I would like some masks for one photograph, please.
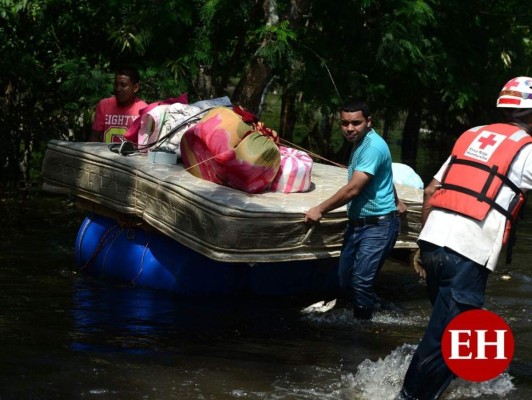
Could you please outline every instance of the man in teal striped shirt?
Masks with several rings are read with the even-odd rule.
[[[348,182],[331,197],[306,212],[305,222],[309,224],[317,223],[326,213],[347,204],[348,216],[349,220],[344,235],[343,244],[339,262],[339,285],[346,293],[354,308],[354,317],[358,319],[371,319],[376,306],[374,287],[377,276],[385,260],[394,246],[399,232],[398,205],[403,212],[404,206],[397,197],[393,182],[391,154],[385,141],[372,127],[372,121],[368,105],[362,101],[350,101],[342,106],[340,112],[340,124],[344,136],[353,146],[348,167]]]

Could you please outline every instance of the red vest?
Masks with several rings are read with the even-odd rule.
[[[526,145],[532,143],[532,137],[519,127],[506,124],[494,124],[470,129],[460,136],[453,149],[450,162],[442,178],[441,187],[435,192],[430,201],[432,206],[450,210],[478,220],[483,220],[492,208],[496,209],[508,218],[509,222],[514,221],[526,197],[519,187],[507,178],[509,167],[521,149]],[[503,182],[515,191],[516,195],[508,210],[500,206],[495,201]]]

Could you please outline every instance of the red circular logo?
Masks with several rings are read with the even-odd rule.
[[[490,311],[479,309],[464,312],[455,317],[447,326],[443,334],[441,347],[444,360],[449,368],[459,377],[465,380],[477,382],[489,380],[494,378],[506,370],[512,360],[514,351],[514,340],[513,335],[509,327],[501,317]]]

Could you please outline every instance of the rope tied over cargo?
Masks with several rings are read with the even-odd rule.
[[[106,230],[101,237],[93,253],[79,270],[82,271],[91,266],[103,249],[111,243],[121,234],[126,230],[126,236],[128,240],[133,240],[135,237],[135,228],[142,226],[140,222],[133,221],[125,215],[120,214],[116,219],[117,223]],[[88,225],[84,228],[87,229]]]
[[[106,230],[100,239],[94,251],[85,263],[80,269],[80,272],[90,267],[95,261],[98,256],[106,245],[113,241],[117,237],[118,237],[124,228],[122,228],[118,225],[115,225]],[[88,227],[88,223],[85,229],[85,231]]]

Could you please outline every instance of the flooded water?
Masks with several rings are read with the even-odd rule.
[[[423,284],[408,267],[390,262],[384,268],[378,283],[378,293],[390,307],[369,322],[355,322],[345,304],[338,304],[327,312],[303,312],[304,308],[317,299],[227,298],[182,298],[166,293],[96,281],[76,273],[74,258],[75,235],[84,217],[65,197],[37,197],[21,204],[1,203],[0,265],[0,399],[215,399],[285,400],[306,399],[392,399],[398,391],[412,353],[424,330],[430,311]],[[486,308],[501,315],[512,328],[516,345],[514,359],[507,373],[489,382],[477,384],[456,380],[445,394],[445,399],[532,399],[532,329],[530,309],[532,304],[532,212],[530,208],[530,219],[521,224],[512,266],[502,265],[489,279]]]

